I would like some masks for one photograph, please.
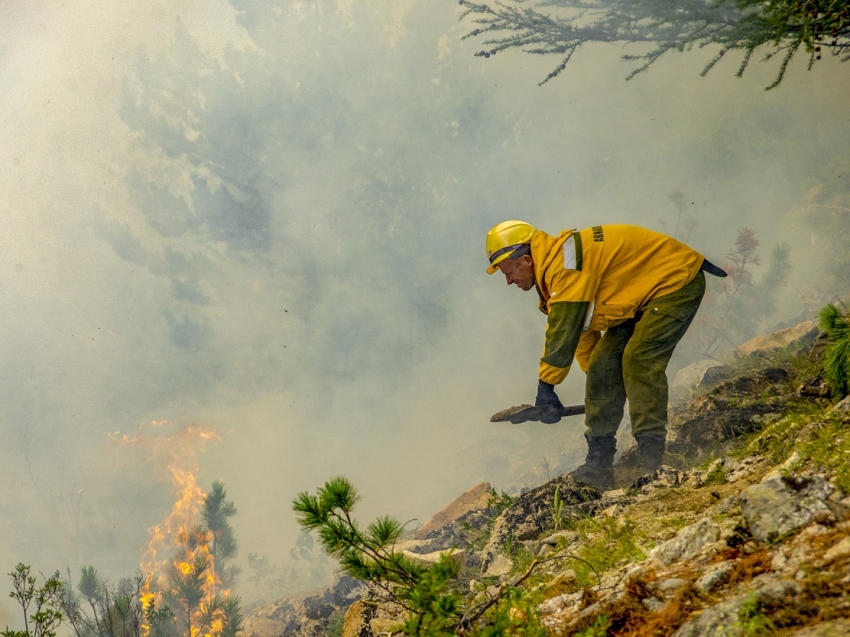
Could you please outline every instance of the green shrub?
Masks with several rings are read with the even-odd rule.
[[[850,316],[843,314],[834,304],[829,304],[819,313],[819,327],[828,335],[830,344],[826,352],[824,363],[824,376],[833,388],[834,397],[840,398],[850,393]]]
[[[313,495],[304,492],[298,495],[293,504],[300,525],[305,529],[317,532],[325,553],[339,560],[342,570],[351,576],[369,582],[408,612],[400,629],[404,634],[425,637],[444,637],[462,632],[470,637],[495,637],[506,635],[541,637],[544,633],[535,611],[515,586],[501,586],[498,593],[477,604],[467,605],[455,582],[461,566],[449,555],[445,553],[435,565],[427,566],[415,562],[394,548],[402,533],[402,525],[396,520],[386,515],[362,529],[351,515],[360,497],[351,483],[342,476],[330,480]],[[533,562],[525,575],[517,580],[514,585],[524,580],[534,567]]]

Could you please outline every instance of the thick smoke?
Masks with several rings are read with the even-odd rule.
[[[487,423],[489,413],[532,399],[545,322],[534,299],[485,274],[483,234],[504,218],[523,218],[550,232],[602,223],[634,223],[671,232],[680,212],[695,222],[688,242],[721,263],[742,226],[755,228],[764,256],[778,240],[791,241],[792,280],[768,325],[797,317],[807,309],[800,296],[821,264],[805,208],[813,187],[840,188],[847,175],[836,167],[850,140],[846,110],[849,67],[826,61],[810,72],[797,63],[779,89],[763,92],[775,69],[753,64],[742,80],[722,64],[704,79],[697,73],[712,54],[699,51],[663,60],[647,74],[625,83],[617,50],[591,49],[555,81],[537,88],[551,61],[507,54],[488,60],[474,58],[456,7],[419,1],[276,2],[261,0],[146,2],[88,2],[84,10],[13,2],[0,32],[0,105],[5,133],[0,153],[4,317],[0,423],[4,487],[0,493],[3,568],[23,560],[44,571],[90,563],[116,578],[135,570],[147,531],[171,509],[168,478],[131,451],[108,445],[108,433],[167,418],[177,427],[199,421],[225,439],[200,459],[202,485],[221,478],[240,511],[234,521],[242,557],[253,551],[283,562],[298,533],[289,507],[294,494],[342,473],[361,488],[363,518],[382,513],[420,520],[480,479],[510,486],[535,466],[580,454],[581,421],[516,428]],[[560,391],[564,403],[581,401],[583,379],[577,370]]]

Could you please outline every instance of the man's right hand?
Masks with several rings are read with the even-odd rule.
[[[560,414],[565,410],[560,400],[554,390],[554,386],[539,379],[537,395],[535,402],[535,406],[550,406],[555,408],[552,412],[552,416],[547,416],[541,417],[540,422],[547,424],[553,424],[559,422],[561,418]]]

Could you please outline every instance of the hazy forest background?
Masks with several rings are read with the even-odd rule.
[[[522,218],[549,232],[604,223],[635,223],[676,235],[736,275],[710,284],[709,298],[670,370],[706,356],[724,358],[732,346],[757,333],[808,318],[827,302],[848,295],[850,208],[850,68],[829,55],[808,70],[806,54],[792,60],[781,84],[769,91],[781,61],[752,59],[743,77],[735,77],[741,60],[721,59],[706,77],[699,74],[718,52],[710,47],[666,54],[629,82],[622,47],[589,44],[553,79],[538,87],[560,60],[508,50],[486,58],[462,5],[411,0],[98,2],[78,5],[7,3],[0,26],[0,103],[5,141],[0,147],[0,204],[4,261],[0,425],[0,524],[2,573],[21,561],[44,573],[93,565],[113,583],[137,570],[150,533],[173,509],[176,466],[195,475],[205,494],[220,479],[239,513],[230,520],[239,549],[229,561],[241,569],[236,590],[249,601],[320,581],[328,566],[293,521],[291,497],[342,473],[368,495],[360,515],[422,519],[480,479],[508,489],[530,470],[580,454],[581,422],[517,429],[490,425],[490,413],[532,399],[544,325],[535,300],[486,275],[483,237],[489,227],[506,218]],[[210,433],[176,461],[159,452],[196,422]],[[559,391],[565,404],[581,401],[583,377],[576,372]],[[8,601],[0,605],[0,625],[17,622]]]

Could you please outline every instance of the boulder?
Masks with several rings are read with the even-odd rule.
[[[489,562],[488,566],[485,572],[486,575],[500,577],[509,573],[513,567],[513,562],[507,556],[500,554],[495,554]]]
[[[459,566],[459,576],[465,572],[466,558],[466,551],[451,549],[446,551],[438,551],[426,554],[420,554],[407,551],[402,551],[405,556],[415,563],[428,567],[439,562],[442,556],[446,555]]]
[[[695,588],[702,592],[709,593],[728,582],[736,563],[732,561],[723,561],[709,567],[695,583]]]
[[[246,617],[243,626],[244,637],[305,637],[323,633],[332,615],[342,612],[361,597],[367,591],[362,581],[343,575],[336,575],[329,586],[300,594],[283,598],[256,610]]]
[[[343,624],[342,637],[372,637],[371,623],[374,612],[375,604],[359,601],[355,601],[347,610],[344,617]]]
[[[824,563],[828,564],[840,559],[850,556],[850,536],[846,536],[836,544],[830,548],[824,553],[823,558]]]
[[[790,600],[801,592],[802,588],[796,581],[777,578],[773,576],[759,576],[752,581],[753,590],[749,593],[730,598],[714,606],[708,608],[695,618],[685,623],[671,637],[744,637],[744,631],[739,614],[744,604],[753,599],[760,605],[767,607],[775,607]]]
[[[547,545],[553,547],[557,546],[559,539],[563,539],[565,544],[569,544],[579,539],[579,535],[577,532],[569,530],[562,530],[547,536],[540,541],[542,545]]]
[[[397,620],[386,618],[372,618],[369,624],[371,631],[371,635],[389,635],[397,631],[401,623]]]
[[[713,359],[704,359],[688,365],[680,369],[675,375],[670,388],[677,388],[690,389],[696,387],[702,382],[709,370],[727,370],[728,368],[721,363]],[[722,374],[718,371],[713,374]]]
[[[657,546],[651,550],[650,557],[657,560],[666,565],[678,561],[684,561],[696,555],[706,547],[715,543],[720,538],[721,528],[709,518],[704,518],[696,523],[684,528],[672,539]]]
[[[732,368],[728,366],[718,364],[707,368],[701,375],[696,384],[697,389],[707,389],[730,377],[733,372]]]
[[[742,492],[739,498],[739,503],[749,529],[754,538],[762,542],[772,542],[784,535],[814,523],[834,520],[834,515],[830,507],[825,502],[835,487],[823,477],[798,474],[794,476],[773,475],[760,483],[749,487]]]
[[[486,571],[491,561],[501,550],[509,537],[520,541],[536,539],[544,532],[554,527],[553,511],[554,496],[557,488],[559,500],[563,504],[562,519],[567,520],[578,515],[576,506],[592,501],[599,500],[601,496],[597,490],[578,481],[568,475],[562,475],[535,489],[521,495],[496,519],[487,544],[482,551],[482,569]]]
[[[486,509],[490,499],[491,485],[486,482],[478,484],[459,496],[451,503],[430,518],[414,532],[414,539],[423,540],[431,533],[456,521],[469,512]]]
[[[779,330],[770,334],[758,336],[733,349],[734,356],[738,358],[754,354],[763,353],[773,350],[793,345],[802,345],[810,342],[814,343],[818,333],[817,325],[812,321],[806,321],[789,328]]]
[[[427,554],[447,550],[466,545],[488,526],[496,515],[495,509],[488,508],[483,510],[473,510],[462,515],[454,521],[432,531],[422,540],[406,540],[398,543],[397,548],[419,554]]]
[[[657,597],[663,600],[669,600],[684,591],[688,589],[691,585],[690,581],[686,579],[674,577],[658,580],[650,584],[650,590],[655,593]]]
[[[674,633],[672,637],[739,637],[744,632],[740,627],[739,613],[747,599],[747,595],[741,595],[724,601],[705,610],[694,619],[687,622]]]

